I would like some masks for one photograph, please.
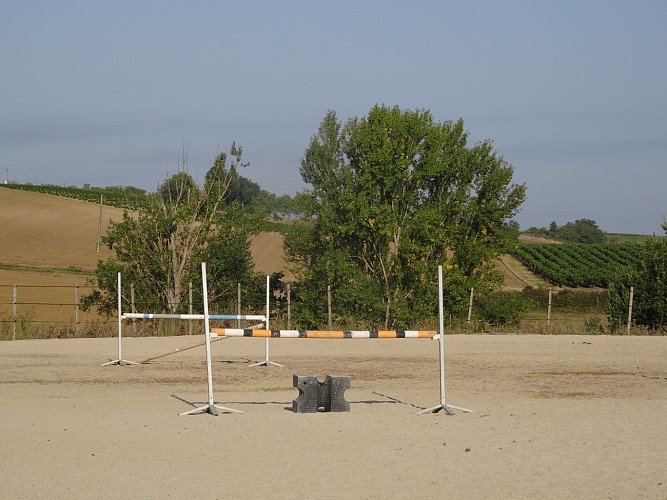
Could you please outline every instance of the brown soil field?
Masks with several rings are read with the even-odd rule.
[[[80,295],[90,291],[85,286],[98,260],[107,258],[112,254],[103,244],[97,253],[97,247],[100,219],[100,205],[61,197],[0,187],[0,226],[3,230],[0,242],[0,317],[11,313],[14,283],[18,285],[18,295],[21,302],[29,304],[29,311],[45,321],[72,321],[75,316],[75,286],[80,284]],[[251,251],[257,272],[269,274],[282,271],[288,281],[294,278],[287,265],[282,247],[283,237],[279,233],[267,232],[252,237]],[[505,255],[497,265],[506,275],[505,289],[520,290],[527,285],[549,285],[531,273],[515,259]],[[103,235],[110,220],[120,220],[123,210],[103,205],[101,218]],[[93,321],[99,319],[96,315],[79,312],[81,321]],[[531,237],[525,237],[530,241],[537,241]]]
[[[80,294],[89,293],[89,289],[84,287],[96,266],[98,259],[106,260],[113,253],[101,244],[99,254],[97,248],[100,219],[100,205],[67,198],[0,187],[0,226],[3,232],[0,242],[0,316],[11,314],[13,297],[13,285],[18,285],[18,301],[28,304],[27,309],[44,321],[73,321],[75,317],[75,285],[81,285]],[[288,281],[293,276],[287,269],[282,248],[282,236],[278,233],[263,233],[254,237],[251,243],[251,250],[257,271],[269,274],[283,270]],[[123,210],[112,207],[102,206],[102,235],[106,230],[109,220],[121,220]],[[92,321],[100,318],[96,315],[79,311],[79,321]],[[72,268],[86,272],[76,272]]]
[[[289,270],[287,261],[286,261],[283,249],[283,237],[280,233],[274,232],[266,232],[254,236],[251,243],[251,251],[256,271],[266,274],[272,274],[278,272],[283,272],[285,281],[292,281],[294,277],[293,273]]]
[[[215,496],[224,498],[401,499],[428,498],[667,499],[667,368],[667,337],[597,336],[447,335],[446,340],[446,402],[475,411],[418,415],[417,411],[440,403],[437,340],[333,340],[271,339],[271,359],[286,366],[249,368],[249,363],[264,360],[263,339],[231,338],[211,345],[214,401],[243,414],[178,415],[208,402],[204,348],[191,349],[138,366],[100,366],[104,361],[117,359],[117,339],[22,340],[0,344],[0,419],[3,423],[0,497],[5,498],[179,498]],[[298,392],[292,385],[293,374],[343,374],[351,377],[351,388],[345,392],[350,412],[298,414],[291,409]],[[123,359],[136,360],[192,343],[195,337],[124,338]]]

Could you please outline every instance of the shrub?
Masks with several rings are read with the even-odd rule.
[[[587,333],[596,334],[600,334],[605,332],[604,326],[598,317],[590,317],[585,320],[584,325],[584,331]]]
[[[520,293],[512,292],[492,292],[481,300],[480,306],[483,318],[493,326],[510,326],[514,327],[518,326],[523,315],[530,307],[530,300],[525,297]]]

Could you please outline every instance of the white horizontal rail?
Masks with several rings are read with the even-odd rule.
[[[189,320],[204,320],[205,316],[202,314],[167,314],[155,313],[157,314],[149,313],[123,313],[121,317],[124,319],[166,319]],[[261,315],[218,315],[215,314],[207,316],[213,320],[250,320],[265,321],[267,316]]]

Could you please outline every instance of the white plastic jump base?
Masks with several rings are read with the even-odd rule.
[[[217,417],[219,410],[224,413],[235,413],[242,414],[242,411],[218,405],[214,403],[210,404],[196,408],[192,410],[180,413],[179,416],[195,415],[196,414],[207,413]]]
[[[106,363],[104,363],[100,366],[105,366],[116,365],[123,366],[127,364],[139,365],[141,363],[125,360],[124,360],[120,358]]]
[[[450,405],[445,404],[441,404],[433,407],[421,410],[415,414],[437,413],[440,411],[444,411],[448,415],[454,415],[454,410],[457,410],[468,413],[474,413],[474,410],[466,409],[461,407]]]

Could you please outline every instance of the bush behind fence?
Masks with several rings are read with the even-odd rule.
[[[475,297],[472,289],[467,318],[448,316],[445,327],[447,332],[460,333],[604,334],[609,332],[605,310],[607,295],[606,291],[565,290],[553,293],[548,289],[528,288],[520,292],[495,292],[483,297]],[[81,311],[79,302],[82,296],[95,288],[88,285],[56,286],[40,285],[0,284],[0,340],[47,338],[109,337],[117,335],[117,316],[105,317],[92,312]],[[203,329],[202,321],[154,320],[127,321],[123,332],[130,336],[187,335],[201,333]],[[334,290],[330,295],[322,298],[330,304],[328,316],[322,323],[321,328],[350,329],[365,329],[364,318],[350,318],[336,312]],[[271,328],[300,328],[291,318],[289,297],[281,296],[271,304]],[[236,311],[217,311],[221,313],[262,314],[265,312],[242,307],[241,285],[239,285]],[[161,312],[144,310],[141,305],[123,297],[123,309],[128,312]],[[659,333],[631,325],[631,329],[619,333],[646,334]],[[180,308],[200,314],[201,305],[193,305],[191,299]],[[413,326],[428,329],[436,329],[437,317],[432,323]],[[248,326],[235,321],[226,326]]]

